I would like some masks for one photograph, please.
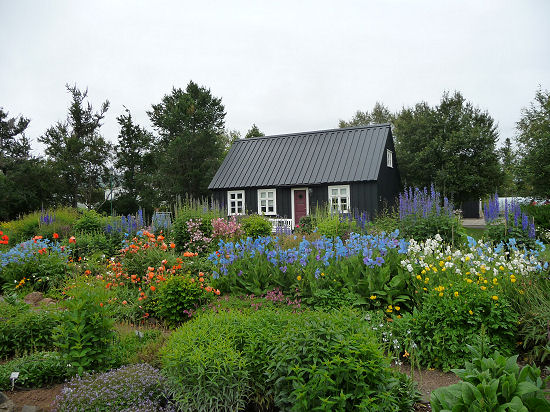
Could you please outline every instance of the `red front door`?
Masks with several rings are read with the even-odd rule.
[[[306,189],[301,189],[299,190],[294,190],[294,224],[297,225],[299,224],[301,217],[307,215]]]

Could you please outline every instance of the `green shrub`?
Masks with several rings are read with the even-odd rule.
[[[350,220],[344,217],[339,215],[334,214],[329,216],[317,217],[316,219],[318,232],[322,235],[331,238],[340,237],[344,237],[349,233],[357,230],[357,226],[355,220]]]
[[[116,256],[122,247],[122,236],[119,232],[114,232],[111,234],[107,234],[102,231],[98,231],[96,232],[83,232],[75,236],[76,243],[73,248],[74,249],[73,256],[78,257],[88,257],[94,255],[104,255],[107,257]]]
[[[263,236],[270,236],[272,232],[272,226],[269,220],[265,217],[257,214],[243,216],[240,220],[245,237],[257,238]]]
[[[35,239],[26,241],[15,246],[5,253],[0,255],[0,285],[5,290],[21,289],[26,290],[35,290],[46,291],[53,287],[57,287],[64,281],[67,271],[66,261],[68,256],[68,251],[57,243],[53,243],[46,239]]]
[[[76,232],[92,233],[102,231],[103,229],[103,220],[102,216],[93,210],[86,210],[78,220],[74,223],[73,230]]]
[[[0,365],[0,390],[6,390],[11,389],[11,381],[10,376],[12,372],[19,372],[19,376],[15,382],[16,387],[23,388],[37,388],[62,382],[72,374],[62,358],[57,352],[39,352],[21,358],[17,358],[9,362]]]
[[[458,283],[454,285],[439,286],[425,296],[419,309],[415,309],[412,314],[404,314],[402,319],[394,319],[399,323],[407,323],[400,329],[410,331],[410,337],[418,344],[417,361],[424,366],[448,370],[453,367],[462,367],[469,354],[466,345],[473,343],[481,328],[485,327],[491,343],[508,355],[512,354],[515,348],[518,317],[517,313],[505,296],[493,296],[481,290],[477,284]]]
[[[301,233],[304,234],[312,234],[316,227],[316,221],[314,216],[311,215],[301,216],[297,230]]]
[[[225,312],[206,314],[186,324],[172,335],[163,354],[163,364],[172,395],[182,410],[231,410],[249,408],[256,410],[325,410],[389,410],[402,411],[411,410],[417,394],[407,379],[394,374],[389,367],[389,361],[380,350],[368,323],[353,311],[343,311],[335,313],[307,312],[296,314],[284,311],[260,310],[259,311]]]
[[[187,275],[185,276],[173,276],[164,282],[160,284],[154,308],[155,314],[171,325],[177,325],[189,319],[194,311],[201,305],[207,302],[212,295],[206,292],[198,278],[193,278]]]
[[[110,355],[109,351],[115,335],[113,329],[114,322],[107,310],[105,303],[108,299],[106,287],[96,287],[90,279],[84,278],[76,282],[75,287],[68,289],[67,294],[68,298],[63,303],[67,310],[61,313],[61,323],[54,330],[54,340],[65,362],[71,365],[73,370],[80,374],[90,370],[100,370],[107,367],[110,361]]]
[[[543,205],[522,205],[521,207],[522,211],[530,217],[534,218],[535,226],[540,229],[550,229],[550,204]]]
[[[206,205],[195,204],[188,202],[177,210],[175,219],[172,226],[170,235],[173,239],[176,246],[176,250],[179,252],[187,251],[196,252],[204,251],[209,249],[213,231],[211,221],[222,216],[221,211],[215,208],[211,209]],[[191,230],[189,230],[189,222],[192,221]]]
[[[55,312],[48,310],[33,311],[28,305],[23,303],[12,305],[6,303],[0,302],[0,359],[5,359],[14,356],[19,356],[33,352],[53,349],[52,340],[52,332],[54,328],[58,323],[58,318]]]
[[[462,381],[457,384],[437,389],[432,393],[430,402],[433,412],[448,411],[478,411],[482,412],[497,411],[543,411],[550,410],[550,403],[545,397],[544,389],[549,378],[542,380],[540,376],[540,369],[527,365],[520,369],[517,363],[517,356],[506,358],[497,352],[491,357],[487,357],[481,352],[470,346],[474,356],[472,363],[467,362],[465,369],[458,369],[452,370]]]
[[[154,366],[160,366],[159,352],[160,348],[166,339],[165,333],[159,329],[154,329],[140,328],[140,329],[118,326],[116,333],[116,337],[110,351],[111,360],[110,367],[114,368],[129,364],[148,363]]]

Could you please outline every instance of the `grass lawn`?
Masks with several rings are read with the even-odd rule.
[[[480,240],[483,236],[486,230],[487,229],[481,228],[470,228],[464,227],[464,230],[467,235],[472,237],[477,240]]]

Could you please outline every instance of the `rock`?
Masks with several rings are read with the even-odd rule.
[[[55,305],[57,303],[54,299],[50,298],[44,298],[38,303],[41,305]]]
[[[21,412],[40,412],[42,409],[35,406],[24,405],[21,410]]]
[[[32,292],[25,296],[24,301],[26,303],[35,306],[36,304],[44,299],[43,293],[39,292]]]
[[[14,404],[4,393],[0,392],[0,412],[14,412],[15,410],[15,406]]]

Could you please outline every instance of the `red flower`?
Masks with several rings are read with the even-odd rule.
[[[60,236],[56,233],[53,233],[52,238],[57,240],[59,237]]]
[[[71,243],[76,244],[76,240],[74,236],[71,236],[69,239],[69,243]]]

